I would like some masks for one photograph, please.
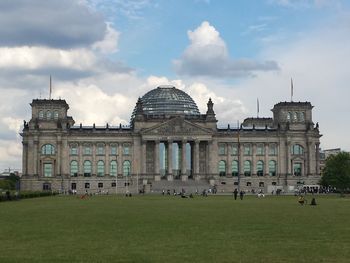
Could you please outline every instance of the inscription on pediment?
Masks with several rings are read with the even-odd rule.
[[[180,135],[187,134],[185,135],[192,134],[197,134],[202,135],[200,134],[206,135],[211,133],[204,128],[202,128],[198,127],[190,123],[184,121],[180,119],[174,119],[158,127],[153,129],[150,129],[144,133],[148,134],[161,135]]]

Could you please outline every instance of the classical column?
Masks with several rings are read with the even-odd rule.
[[[78,165],[79,163],[79,169],[78,174],[84,175],[83,164],[84,160],[83,159],[83,144],[81,143],[79,143],[79,153],[78,151],[79,156],[79,160]],[[70,151],[69,154],[70,156]],[[69,172],[70,174],[70,171]]]
[[[56,176],[59,175],[61,175],[62,171],[61,172],[62,158],[62,140],[61,136],[57,136],[57,145],[56,162],[56,166],[57,164],[56,171]]]
[[[154,170],[155,175],[159,175],[160,174],[159,167],[160,163],[158,162],[160,162],[159,155],[159,143],[160,143],[158,139],[156,142],[155,140],[155,163],[154,168],[155,166],[155,172]]]
[[[288,174],[292,175],[293,174],[291,162],[291,151],[290,147],[291,143],[290,142],[286,142],[286,171],[287,169],[286,173],[288,176]]]
[[[105,150],[105,173],[106,175],[110,175],[110,147],[109,143],[106,143]]]
[[[227,148],[227,152],[226,150],[227,155],[226,168],[226,176],[232,176],[232,154],[231,156],[232,148],[232,144],[228,143],[226,144]]]
[[[264,175],[269,175],[269,171],[268,156],[268,151],[269,151],[268,147],[268,143],[265,143],[264,146]]]
[[[61,153],[62,143],[61,138],[58,138],[57,141],[57,145],[56,162],[56,176],[62,175],[61,174],[61,167],[62,151]]]
[[[23,149],[22,150],[22,173],[23,175],[27,175],[28,171],[27,170],[27,162],[28,154],[27,156],[28,147],[28,143],[26,142],[22,142]]]
[[[252,145],[252,176],[255,175],[257,175],[256,160],[256,145],[254,142]]]
[[[96,145],[94,142],[92,145],[92,173],[93,175],[97,175],[97,169],[96,154]]]
[[[239,165],[239,177],[245,176],[244,175],[244,144],[240,143],[239,143],[238,149]]]
[[[168,165],[168,174],[171,175],[173,174],[173,146],[172,148],[173,144],[173,141],[171,140],[170,139],[167,143],[167,151],[168,159],[167,157]]]
[[[38,174],[38,143],[39,145],[38,139],[34,139],[34,149],[33,160],[34,158],[33,163],[34,163],[33,166],[33,174],[37,176],[38,176],[39,172]]]
[[[199,175],[199,145],[200,141],[199,140],[195,140],[194,149],[194,174],[195,176]]]
[[[186,145],[187,141],[182,141],[182,149],[181,147],[182,151],[181,164],[181,174],[183,175],[187,175],[186,157]]]
[[[118,154],[117,163],[118,175],[123,175],[123,152],[122,143],[118,143]]]
[[[308,143],[307,141],[307,154],[306,169],[307,175],[309,175],[313,172],[311,172],[312,159],[313,147],[313,143],[309,141]]]
[[[319,147],[320,143],[316,143],[316,154],[315,152],[316,156],[316,175],[319,175],[320,173],[320,168],[319,153]]]
[[[146,155],[147,154],[146,151],[147,141],[142,140],[141,144],[142,144],[141,148],[142,148],[141,165],[141,174],[144,175],[146,174],[146,158],[147,160]]]

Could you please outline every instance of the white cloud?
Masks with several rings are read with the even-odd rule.
[[[278,68],[277,64],[273,61],[266,61],[260,62],[249,59],[243,58],[232,59],[229,54],[225,41],[220,36],[218,31],[205,20],[198,28],[193,31],[188,31],[188,36],[191,43],[184,51],[180,59],[174,60],[173,62],[176,72],[181,75],[201,76],[234,78],[234,77],[250,75],[254,72],[259,71],[264,71],[277,70]]]
[[[55,49],[44,47],[32,47],[25,46],[21,47],[0,47],[0,68],[7,69],[20,69],[35,70],[46,67],[65,68],[76,70],[87,70],[92,68],[96,64],[97,58],[92,51],[85,49],[70,49],[72,50]]]
[[[106,54],[110,53],[114,53],[118,51],[118,44],[120,33],[113,28],[108,22],[107,24],[107,28],[106,33],[103,40],[96,42],[92,45],[93,49],[95,49],[101,52],[102,53]]]

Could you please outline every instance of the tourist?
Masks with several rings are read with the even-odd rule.
[[[298,201],[300,205],[304,205],[305,201],[305,199],[303,195],[300,195],[298,199]]]
[[[238,191],[236,188],[233,193],[235,201],[236,200],[238,195]]]
[[[310,205],[315,206],[317,205],[316,202],[315,198],[312,198]]]
[[[240,194],[240,200],[243,200],[244,193],[241,189]]]

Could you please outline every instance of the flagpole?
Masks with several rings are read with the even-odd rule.
[[[238,159],[238,192],[240,192],[240,130],[239,121],[237,121],[237,134],[238,150],[238,157],[237,155]]]

